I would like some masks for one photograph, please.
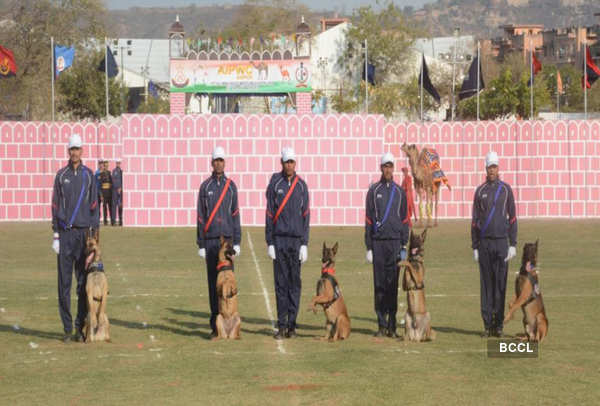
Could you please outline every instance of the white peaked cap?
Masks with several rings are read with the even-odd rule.
[[[386,165],[384,164],[390,163],[394,164],[394,157],[390,152],[386,153],[381,157],[381,165]]]
[[[294,151],[293,148],[283,148],[282,151],[282,160],[283,162],[292,161],[296,161],[296,156]]]
[[[225,159],[225,151],[223,147],[219,146],[217,146],[213,151],[212,156],[212,160],[219,159]]]
[[[82,140],[80,135],[78,134],[74,134],[69,137],[68,147],[69,149],[74,148],[81,148],[82,146]]]
[[[498,155],[495,151],[491,151],[489,152],[488,152],[485,158],[485,160],[486,168],[492,165],[498,165],[499,163],[499,159]]]

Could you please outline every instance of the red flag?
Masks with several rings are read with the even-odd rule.
[[[14,55],[12,51],[0,45],[0,78],[4,78],[16,75],[17,67],[14,59]]]
[[[560,71],[557,70],[557,90],[559,94],[564,94],[563,87],[562,79],[561,78]]]
[[[535,75],[540,71],[542,70],[542,65],[540,61],[537,58],[535,54],[536,53],[532,53],[533,74]]]
[[[585,86],[589,89],[597,79],[600,78],[600,69],[594,62],[592,58],[589,46],[586,46],[586,65],[583,78],[582,76],[582,87]]]
[[[219,36],[217,40],[218,45],[221,45],[222,41],[222,37]]]

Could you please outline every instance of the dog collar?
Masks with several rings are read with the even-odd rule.
[[[225,261],[218,263],[216,268],[217,272],[219,272],[229,270],[233,271],[233,264],[229,262]]]
[[[91,263],[88,269],[89,272],[97,271],[102,272],[104,272],[103,262],[94,262],[92,263]]]
[[[335,275],[335,268],[323,268],[322,270],[322,274],[326,274]]]

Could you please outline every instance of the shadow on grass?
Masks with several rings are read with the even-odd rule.
[[[52,339],[61,340],[64,334],[63,333],[51,332],[44,331],[26,328],[21,326],[18,330],[14,330],[13,326],[5,325],[0,325],[0,333],[10,333],[18,335],[30,336],[48,339]]]
[[[111,318],[110,323],[114,325],[131,329],[142,330],[150,330],[152,329],[164,331],[169,333],[181,335],[186,336],[199,336],[206,339],[210,338],[209,332],[204,332],[196,330],[192,331],[159,324],[151,323],[144,326],[142,323],[134,322],[123,320]],[[168,321],[173,323],[172,319],[166,319]]]
[[[453,333],[465,335],[472,335],[481,336],[483,330],[479,331],[467,330],[462,329],[453,327],[444,327],[432,325],[432,327],[435,331],[445,333]]]

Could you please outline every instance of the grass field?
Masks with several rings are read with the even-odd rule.
[[[242,254],[235,264],[240,291],[239,306],[243,320],[241,341],[213,342],[207,339],[210,331],[205,266],[196,254],[195,229],[154,229],[104,228],[100,236],[110,288],[108,309],[113,343],[63,344],[57,305],[56,259],[51,250],[51,231],[48,223],[0,223],[0,404],[177,404],[318,405],[444,404],[597,404],[600,378],[600,328],[599,221],[520,221],[518,259],[523,243],[540,237],[541,286],[551,327],[537,359],[488,359],[485,350],[485,340],[479,336],[482,326],[479,310],[479,275],[471,253],[468,221],[446,221],[429,233],[426,249],[426,295],[438,340],[421,344],[374,338],[373,284],[371,268],[365,261],[362,228],[312,228],[308,262],[302,268],[303,287],[297,339],[278,342],[272,338],[272,317],[276,314],[271,261],[267,258],[263,228],[243,228]],[[349,340],[337,344],[317,341],[324,331],[324,315],[305,311],[319,276],[320,248],[324,240],[340,242],[336,272],[351,316],[352,332]],[[509,336],[521,332],[520,312],[504,329]],[[510,265],[507,299],[512,295],[518,260]],[[405,311],[405,294],[400,292],[399,320]]]

